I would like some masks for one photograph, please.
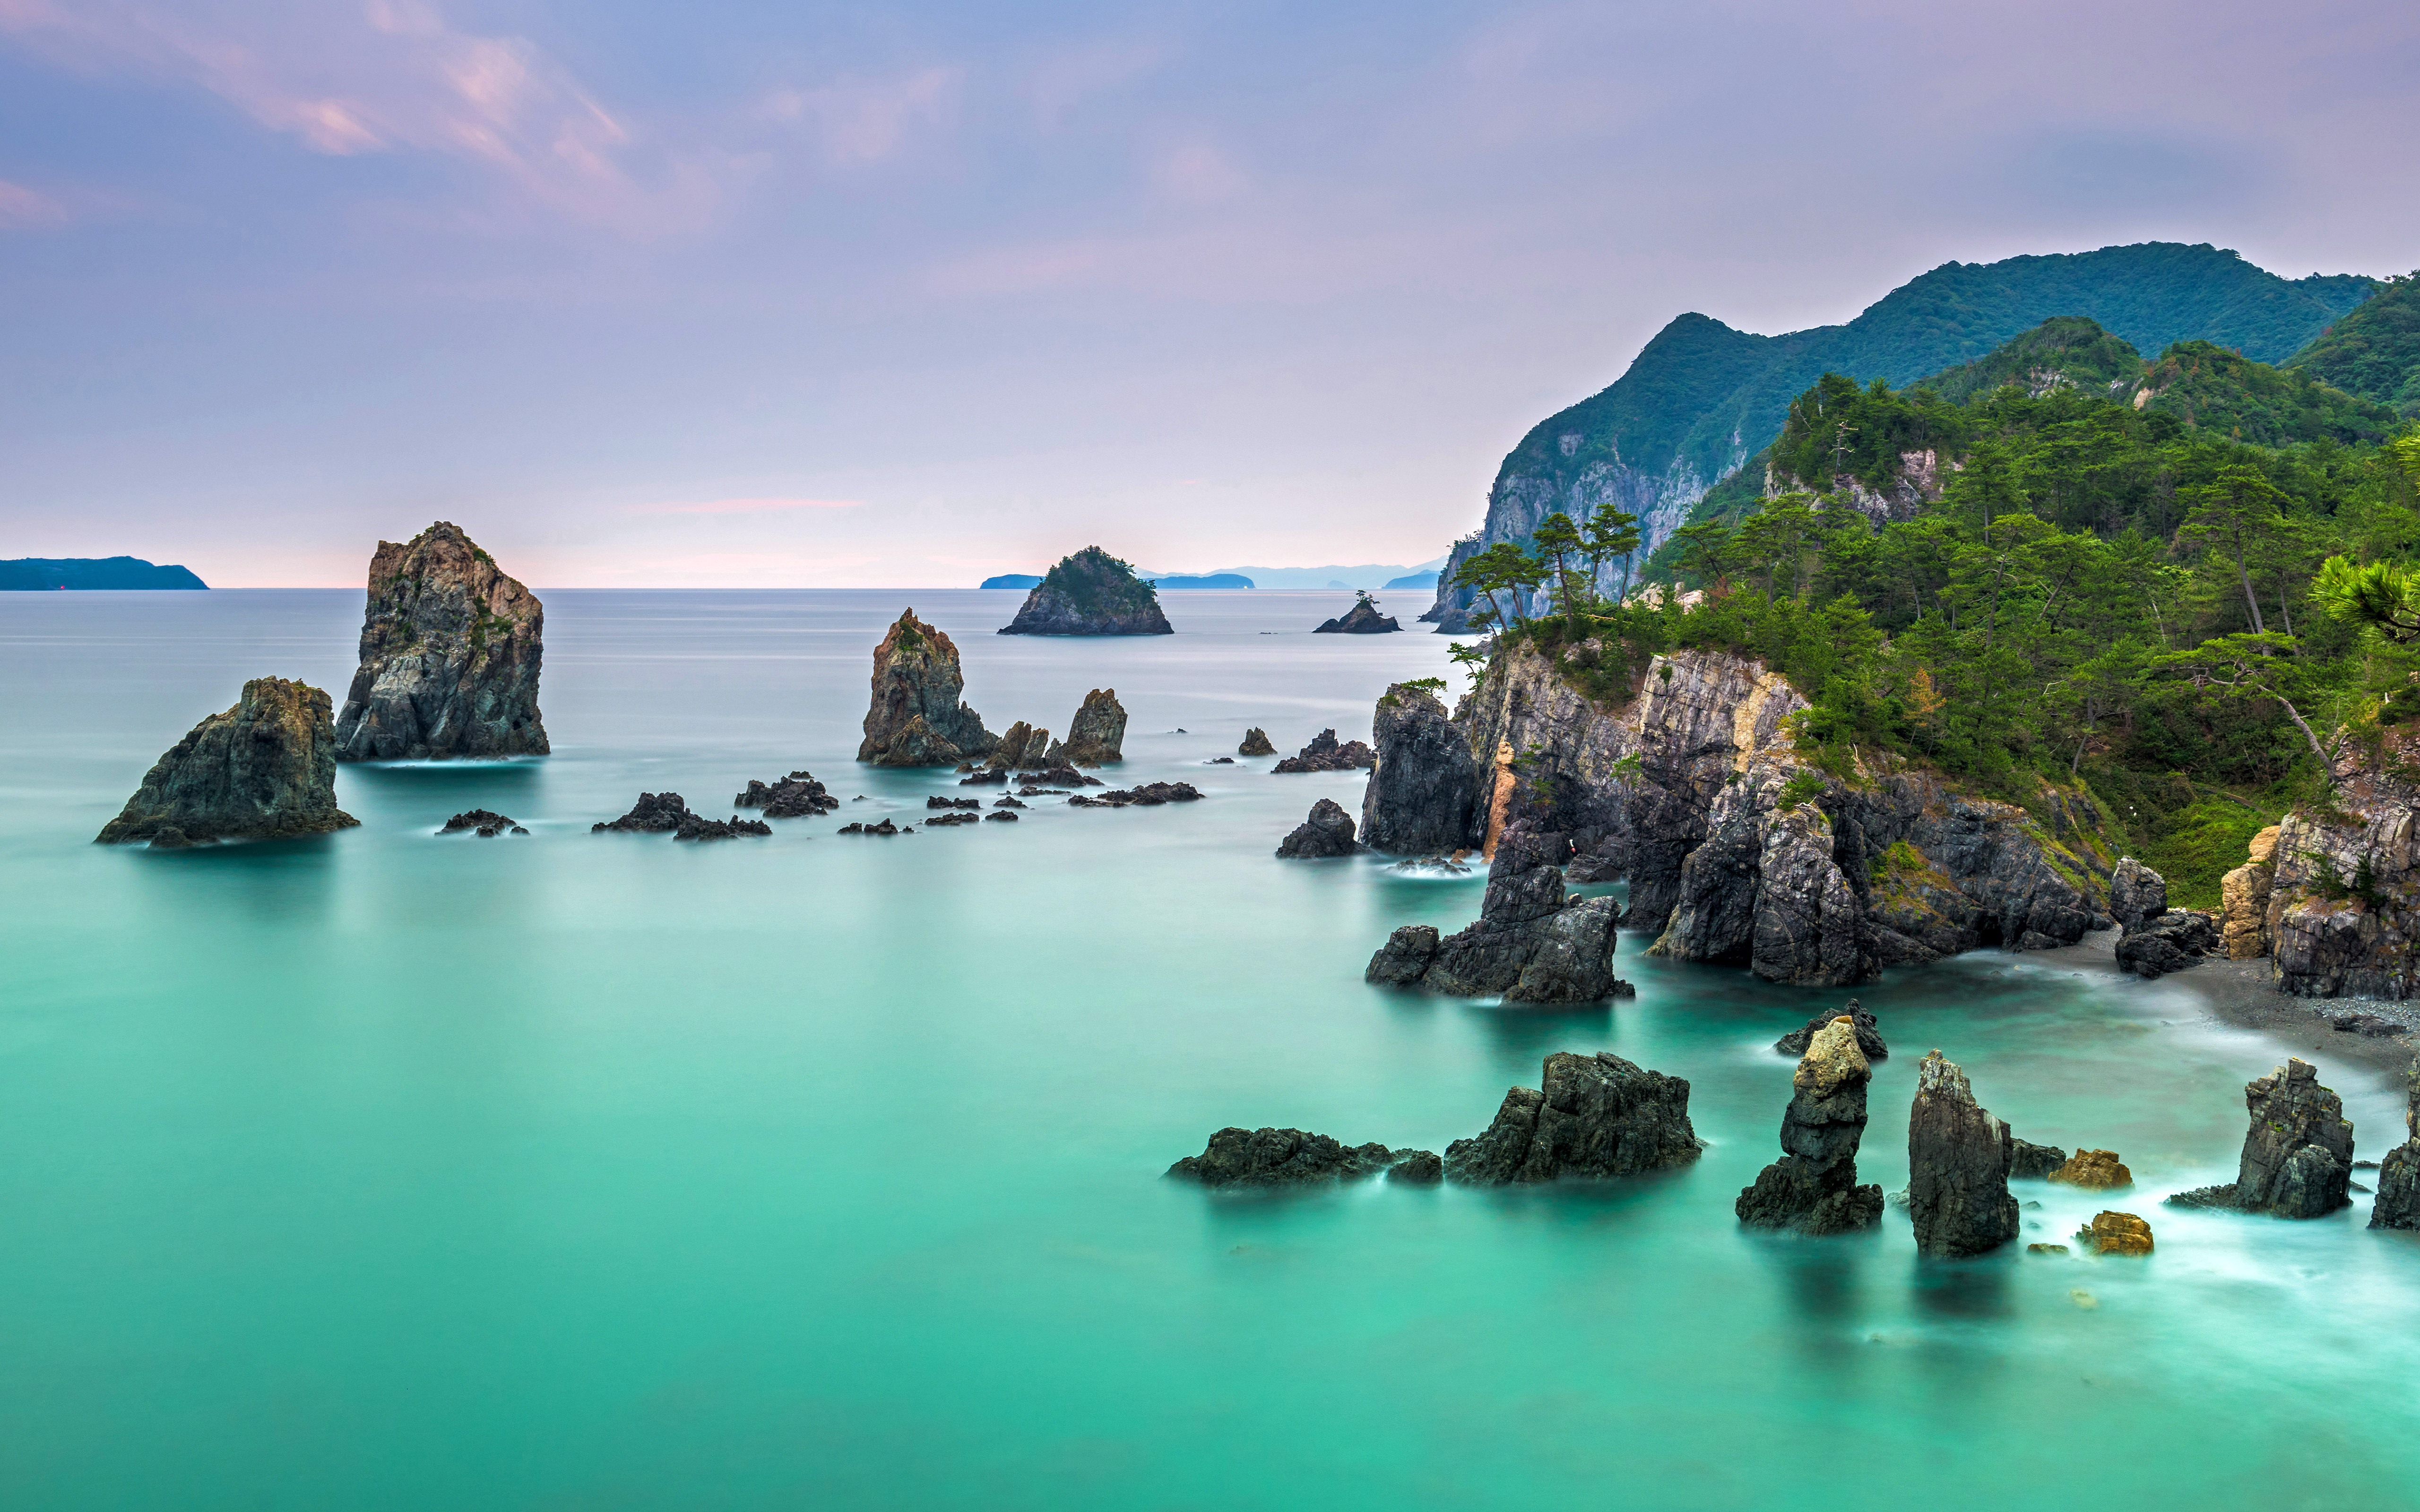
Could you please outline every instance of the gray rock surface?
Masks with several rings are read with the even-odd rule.
[[[300,682],[269,676],[246,681],[237,705],[202,720],[156,762],[120,811],[96,837],[100,843],[149,842],[163,849],[224,839],[273,839],[325,833],[360,823],[336,806],[333,784],[338,751],[328,693]]]
[[[1379,699],[1373,717],[1373,741],[1377,758],[1362,803],[1361,840],[1372,848],[1387,853],[1418,855],[1466,848],[1481,838],[1474,832],[1482,820],[1479,776],[1466,743],[1452,725],[1445,706],[1430,689],[1397,683]]]
[[[2197,964],[2224,950],[2218,925],[2207,915],[2192,910],[2172,909],[2145,918],[2135,925],[2123,929],[2115,951],[2118,966],[2139,977],[2152,979]]]
[[[2047,1180],[2051,1173],[2065,1165],[2070,1158],[2067,1150],[2058,1147],[2039,1145],[2012,1136],[2008,1175],[2012,1179]]]
[[[1870,1061],[1888,1057],[1887,1045],[1880,1035],[1876,1016],[1853,996],[1841,1009],[1819,1012],[1802,1027],[1792,1031],[1777,1039],[1774,1046],[1776,1051],[1796,1057],[1806,1053],[1815,1035],[1837,1018],[1845,1015],[1851,1018],[1860,1052]]]
[[[1296,1185],[1361,1179],[1385,1171],[1401,1160],[1410,1168],[1403,1179],[1419,1181],[1438,1158],[1432,1152],[1408,1149],[1395,1152],[1377,1143],[1348,1147],[1329,1136],[1295,1129],[1227,1127],[1211,1135],[1203,1153],[1176,1161],[1166,1173],[1169,1177],[1194,1180],[1210,1187]]]
[[[1703,1150],[1687,1118],[1688,1082],[1642,1068],[1607,1051],[1590,1056],[1559,1052],[1544,1057],[1541,1089],[1512,1088],[1485,1133],[1450,1144],[1443,1159],[1445,1175],[1455,1182],[1477,1185],[1543,1182],[1564,1177],[1604,1178],[1632,1175],[1693,1163]]]
[[[758,808],[767,819],[810,817],[836,810],[841,802],[806,770],[795,770],[772,785],[754,779],[733,799],[735,808]]]
[[[1343,771],[1374,766],[1377,753],[1366,743],[1357,740],[1340,743],[1333,728],[1323,730],[1297,755],[1280,760],[1272,769],[1273,775]]]
[[[1044,760],[1047,764],[1093,767],[1123,762],[1122,744],[1128,718],[1113,689],[1095,689],[1089,691],[1070,723],[1066,741],[1053,746]]]
[[[1021,720],[1013,723],[1000,738],[1000,743],[984,762],[983,770],[990,779],[997,779],[997,774],[1014,770],[1042,767],[1047,765],[1051,744],[1050,732]]]
[[[2341,1098],[2316,1080],[2316,1068],[2291,1057],[2285,1066],[2246,1085],[2245,1093],[2250,1119],[2236,1182],[2176,1195],[2167,1200],[2179,1206],[2223,1207],[2294,1219],[2318,1218],[2349,1205],[2348,1188],[2352,1160],[2352,1125],[2342,1117]]]
[[[1619,907],[1611,898],[1580,899],[1568,896],[1557,864],[1569,853],[1568,837],[1514,830],[1501,837],[1478,921],[1442,940],[1424,926],[1397,930],[1366,967],[1364,980],[1396,985],[1420,985],[1453,996],[1502,995],[1507,1002],[1588,1002],[1628,994],[1629,988],[1613,974]]]
[[[1793,1076],[1793,1096],[1785,1112],[1780,1133],[1783,1159],[1766,1166],[1736,1200],[1735,1212],[1741,1224],[1825,1236],[1869,1227],[1879,1220],[1884,1201],[1880,1186],[1856,1182],[1855,1156],[1868,1118],[1866,1095],[1871,1069],[1857,1045],[1853,1022],[1843,1014],[1814,1036]]]
[[[380,542],[371,563],[357,671],[334,728],[338,761],[545,755],[551,748],[537,704],[542,655],[543,609],[540,601],[450,522],[437,521],[407,543]]]
[[[2420,1057],[2415,1057],[2406,1074],[2407,1104],[2405,1119],[2407,1140],[2389,1152],[2380,1166],[2370,1228],[2420,1229]]]
[[[2165,915],[2168,910],[2166,885],[2162,875],[2132,856],[2121,857],[2111,872],[2109,910],[2121,929],[2132,929]]]
[[[1239,756],[1264,756],[1276,754],[1276,748],[1264,730],[1258,727],[1250,727],[1236,748]]]
[[[857,761],[889,766],[954,765],[964,760],[987,756],[999,743],[985,728],[980,716],[961,700],[964,685],[958,650],[947,635],[919,619],[909,608],[892,625],[874,653],[870,703]]]
[[[1173,633],[1151,583],[1140,579],[1130,565],[1094,545],[1063,559],[1029,594],[1011,624],[997,633],[1062,636],[1161,635]]]
[[[1276,855],[1281,858],[1328,858],[1353,856],[1364,848],[1356,841],[1356,827],[1350,813],[1333,800],[1323,797],[1313,805],[1305,823],[1288,834],[1277,848]]]
[[[1963,1070],[1934,1050],[1920,1062],[1909,1129],[1909,1210],[1918,1251],[1932,1257],[1954,1257],[1984,1253],[2016,1238],[2020,1229],[2020,1207],[2008,1187],[2014,1144],[2009,1126],[1978,1106]]]

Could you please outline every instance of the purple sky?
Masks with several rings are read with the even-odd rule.
[[[1928,266],[2158,238],[2219,243],[2279,272],[2406,272],[2420,265],[2420,8],[2406,4],[1938,4],[954,6],[0,0],[0,557],[132,554],[190,564],[216,585],[359,584],[374,541],[452,517],[534,585],[948,585],[1040,565],[1091,542],[1157,567],[1428,560],[1476,521],[1500,455],[1537,419],[1612,380],[1647,336],[1683,309],[1767,332],[1842,319]]]

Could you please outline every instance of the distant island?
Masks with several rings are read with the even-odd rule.
[[[1130,564],[1093,545],[1062,560],[1030,593],[1011,624],[997,632],[1005,635],[1094,636],[1173,634],[1152,584],[1138,578]]]
[[[0,591],[114,590],[207,590],[207,583],[182,565],[160,565],[126,555],[103,559],[20,559],[0,561]]]
[[[1443,558],[1413,568],[1393,564],[1331,565],[1310,567],[1270,567],[1240,566],[1196,574],[1167,574],[1138,568],[1135,576],[1163,591],[1227,591],[1254,590],[1311,591],[1345,589],[1435,590]],[[985,579],[979,585],[982,589],[1030,591],[1044,580],[1036,574],[1002,574]]]
[[[1145,578],[1155,587],[1162,591],[1197,591],[1252,590],[1257,584],[1249,578],[1236,573],[1216,573],[1204,575],[1174,575]]]

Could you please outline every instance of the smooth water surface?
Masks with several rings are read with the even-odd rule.
[[[2145,1213],[2160,1243],[2149,1262],[2025,1257],[1924,1263],[1897,1211],[1869,1237],[1805,1242],[1742,1233],[1730,1202],[1772,1157],[1792,1068],[1769,1041],[1839,998],[1623,951],[1636,1002],[1545,1011],[1401,995],[1363,985],[1361,965],[1396,923],[1466,921],[1482,880],[1403,873],[1377,860],[1280,864],[1270,849],[1320,795],[1357,807],[1360,778],[1203,764],[1259,723],[1289,752],[1326,724],[1356,736],[1388,680],[1447,672],[1442,637],[1311,637],[1344,594],[1171,594],[1172,639],[1000,639],[1016,594],[551,594],[543,705],[557,754],[543,762],[345,768],[337,791],[363,827],[319,841],[155,854],[87,843],[164,748],[260,673],[302,676],[342,697],[362,604],[358,593],[0,594],[0,1487],[8,1505],[46,1508],[1681,1508],[2392,1507],[2420,1501],[2420,1246],[2351,1212],[2304,1226],[2160,1209],[2164,1192],[2232,1175],[2245,1082],[2295,1047],[2205,1026],[2187,985],[2134,983],[2080,958],[1981,954],[1861,989],[1897,1053],[1878,1069],[1863,1171],[1896,1190],[1916,1059],[1937,1044],[2027,1138],[2118,1149],[2140,1185],[2108,1198],[2024,1182],[2029,1240],[2060,1241],[2103,1205]],[[1365,1186],[1292,1196],[1217,1196],[1158,1177],[1222,1124],[1280,1124],[1431,1149],[1478,1130],[1549,1051],[1600,1047],[1690,1080],[1703,1161],[1656,1180],[1505,1193]],[[916,818],[955,778],[854,766],[874,641],[907,603],[958,640],[976,708],[1062,731],[1087,688],[1112,685],[1133,716],[1119,780],[1190,779],[1203,803],[1095,812],[1039,800],[1021,821],[870,841],[832,833],[853,817]],[[648,788],[720,815],[737,788],[802,765],[853,803],[761,840],[707,845],[587,831]],[[2347,1100],[2364,1158],[2399,1139],[2399,1102],[2379,1077],[2304,1048]],[[483,805],[523,820],[530,838],[433,837],[447,814]]]

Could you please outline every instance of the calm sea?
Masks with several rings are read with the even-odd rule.
[[[2190,993],[2066,959],[1980,954],[1862,990],[1897,1053],[1878,1070],[1864,1172],[1896,1190],[1916,1059],[1938,1045],[2025,1137],[2119,1149],[2142,1185],[2113,1199],[2026,1183],[2028,1240],[2059,1241],[2103,1205],[2149,1216],[2160,1249],[2148,1263],[2025,1257],[1922,1263],[1896,1210],[1871,1236],[1810,1243],[1743,1234],[1730,1203],[1776,1149],[1791,1069],[1772,1039],[1840,997],[1624,953],[1637,1001],[1577,1011],[1512,1010],[1372,990],[1359,972],[1392,925],[1470,918],[1481,879],[1407,875],[1375,860],[1280,864],[1270,848],[1320,795],[1357,807],[1360,779],[1203,764],[1258,723],[1289,751],[1326,724],[1358,736],[1388,681],[1446,672],[1441,637],[1310,637],[1345,594],[1171,594],[1172,639],[1000,639],[1014,593],[548,593],[547,762],[346,768],[337,792],[364,826],[326,840],[158,854],[88,844],[161,751],[256,674],[300,676],[342,696],[362,605],[359,593],[0,594],[0,1503],[25,1508],[1692,1508],[2392,1507],[2420,1500],[2420,1243],[2365,1231],[2366,1209],[2303,1226],[2161,1210],[2160,1193],[2232,1175],[2245,1082],[2288,1047],[2202,1024]],[[1602,1048],[1689,1079],[1705,1160],[1668,1178],[1539,1191],[1350,1190],[1224,1198],[1159,1179],[1222,1124],[1280,1124],[1430,1149],[1477,1131],[1549,1051]],[[884,841],[834,836],[845,820],[922,810],[954,778],[854,766],[874,641],[907,604],[956,637],[983,715],[1063,728],[1087,688],[1114,686],[1132,717],[1122,779],[1193,780],[1206,801],[1151,810],[1068,810]],[[744,782],[804,766],[852,803],[763,840],[706,846],[587,832],[647,788],[720,815]],[[2304,1048],[2347,1099],[2366,1158],[2399,1138],[2399,1101],[2381,1079]],[[520,818],[528,839],[434,838],[448,814],[481,805]]]

